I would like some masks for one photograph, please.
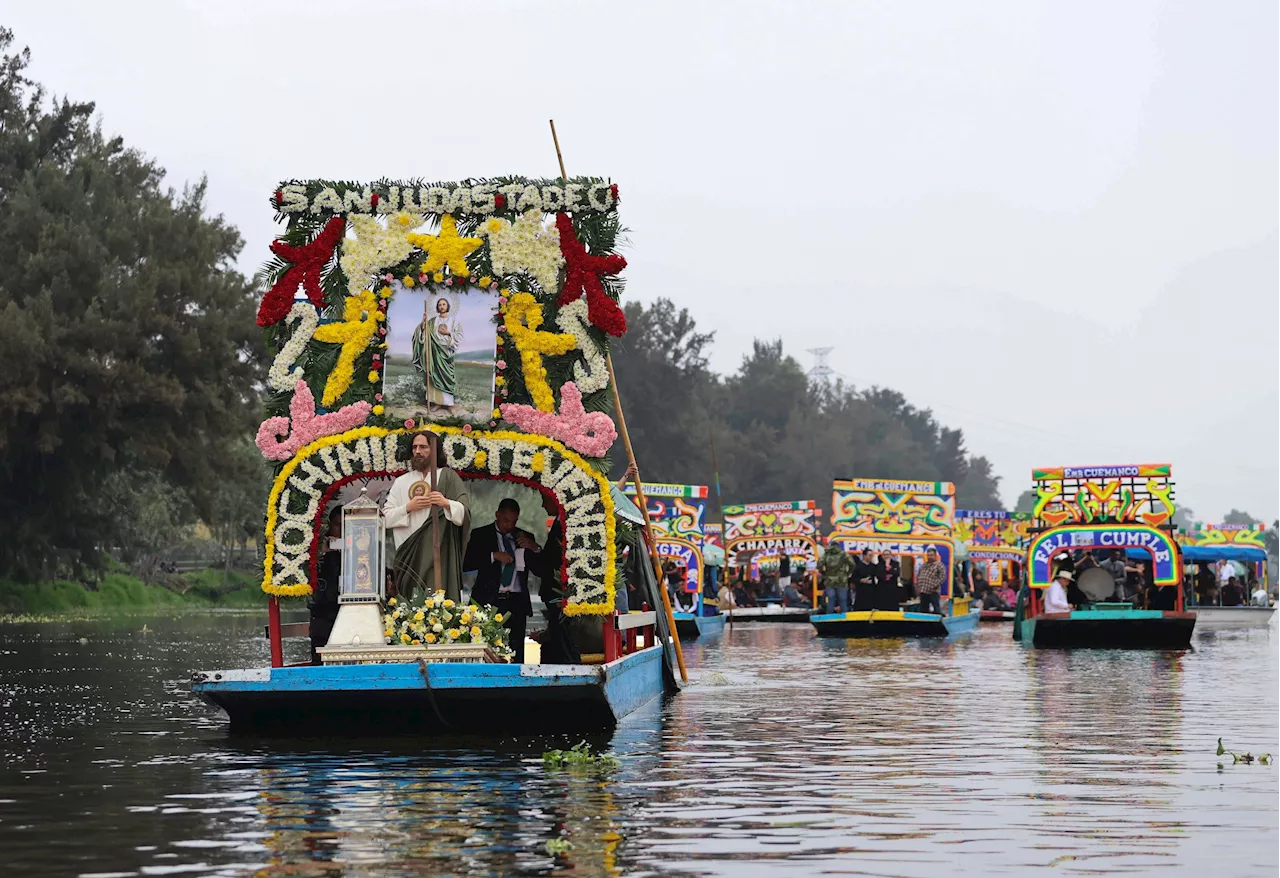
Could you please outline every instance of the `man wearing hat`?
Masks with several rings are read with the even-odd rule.
[[[1070,570],[1060,569],[1046,591],[1044,613],[1068,613],[1073,609],[1068,601],[1066,589],[1074,579],[1074,575]]]

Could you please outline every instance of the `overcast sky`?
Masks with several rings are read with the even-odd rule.
[[[261,263],[274,230],[268,198],[280,178],[557,176],[546,119],[556,117],[569,173],[609,175],[622,186],[630,295],[644,301],[669,296],[717,334],[713,363],[731,372],[755,337],[778,337],[808,367],[808,348],[832,345],[831,366],[848,381],[894,387],[966,434],[970,449],[993,460],[1008,505],[1028,484],[1032,466],[1172,462],[1181,504],[1214,521],[1234,505],[1272,522],[1279,509],[1277,4],[1273,1],[931,2],[418,3],[286,2],[45,3],[5,0],[0,18],[33,53],[33,75],[58,95],[96,100],[106,128],[161,161],[175,186],[208,174],[211,208],[237,224],[246,239],[245,271]],[[913,473],[848,473],[852,476],[912,478]]]

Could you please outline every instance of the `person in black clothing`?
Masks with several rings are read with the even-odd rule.
[[[547,539],[541,551],[532,556],[532,570],[540,579],[539,595],[546,608],[547,627],[537,638],[541,646],[541,664],[577,664],[581,659],[567,627],[563,625],[563,604],[566,596],[561,583],[561,570],[563,563],[563,528],[557,505],[551,497],[542,495],[544,512],[554,519],[548,529]]]
[[[1227,585],[1221,590],[1221,605],[1226,607],[1243,605],[1246,601],[1244,592],[1236,576],[1230,576]]]
[[[875,560],[871,549],[866,547],[861,555],[854,558],[854,571],[852,576],[851,583],[854,589],[852,610],[861,611],[874,609],[876,603],[877,581]]]
[[[786,587],[791,584],[791,560],[784,550],[780,555],[779,562],[778,585],[779,589],[785,592]]]
[[[900,565],[889,552],[882,552],[876,564],[876,596],[875,609],[888,610],[898,610],[900,606],[898,598],[898,585],[900,573]]]
[[[323,664],[316,649],[326,646],[336,620],[341,581],[342,507],[336,506],[330,511],[326,535],[327,547],[320,561],[317,580],[312,598],[308,603],[310,614],[309,632],[311,647],[311,661],[313,665]]]
[[[471,530],[462,569],[479,572],[472,590],[472,599],[475,603],[494,606],[504,617],[503,623],[509,632],[513,663],[523,664],[527,618],[533,614],[528,585],[528,576],[531,569],[544,566],[538,556],[541,550],[532,535],[516,527],[520,512],[519,503],[507,497],[499,504],[494,523]]]

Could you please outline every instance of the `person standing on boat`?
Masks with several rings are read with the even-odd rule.
[[[930,545],[926,550],[925,561],[915,573],[916,587],[920,602],[919,607],[921,612],[941,614],[940,597],[941,586],[946,580],[947,570],[939,559],[937,550]]]
[[[338,614],[341,574],[342,506],[333,506],[328,517],[327,544],[319,564],[317,579],[312,599],[307,603],[310,614],[309,627],[312,665],[320,665],[322,662],[317,650],[327,645]]]
[[[853,573],[853,563],[840,546],[833,542],[826,547],[819,566],[822,578],[828,613],[844,613],[850,609],[850,583]]]
[[[414,434],[409,471],[397,478],[389,490],[384,507],[385,523],[395,544],[392,572],[396,593],[403,600],[411,600],[414,590],[421,589],[429,593],[435,589],[434,565],[438,550],[440,569],[440,586],[447,598],[456,601],[461,600],[462,561],[470,533],[469,496],[464,483],[455,471],[442,465],[440,438],[428,430]],[[434,460],[436,488],[432,491],[430,470]]]
[[[1072,607],[1067,598],[1067,588],[1074,580],[1074,574],[1066,569],[1058,571],[1054,579],[1046,590],[1044,613],[1071,613]]]
[[[524,664],[525,635],[528,617],[532,615],[532,605],[528,584],[530,569],[539,568],[542,561],[534,559],[541,549],[531,535],[516,526],[520,515],[520,506],[513,498],[504,498],[499,504],[493,523],[473,530],[467,545],[463,569],[478,571],[472,591],[472,602],[496,607],[504,617],[503,624],[510,634],[510,645],[513,651],[512,663]]]
[[[1108,559],[1101,562],[1099,566],[1108,572],[1112,577],[1115,589],[1114,594],[1115,599],[1119,601],[1126,601],[1126,593],[1125,584],[1128,572],[1127,567],[1120,550],[1112,549]]]
[[[876,601],[876,565],[871,547],[866,547],[863,551],[861,557],[855,560],[854,571],[854,583],[853,608],[856,612],[875,609]]]
[[[898,595],[898,586],[900,567],[889,552],[882,552],[877,563],[876,572],[876,589],[877,595],[875,609],[890,610],[898,610],[900,606]]]

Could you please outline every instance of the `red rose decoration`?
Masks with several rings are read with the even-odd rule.
[[[617,184],[612,184],[609,188],[612,198],[615,203],[619,200],[619,188]]]
[[[346,222],[343,216],[334,216],[311,243],[298,246],[290,245],[278,240],[269,245],[271,252],[292,264],[264,296],[258,312],[257,323],[262,327],[273,325],[285,317],[291,309],[297,288],[300,284],[309,300],[318,307],[324,307],[324,296],[320,286],[321,272],[332,257],[335,249],[345,232]]]
[[[380,194],[375,192],[371,196],[371,204],[372,208],[376,209],[381,199]]]
[[[565,262],[565,282],[558,300],[561,306],[567,305],[585,294],[588,307],[588,320],[610,336],[621,337],[626,331],[625,315],[617,303],[604,292],[600,276],[604,274],[617,275],[626,265],[626,261],[621,255],[594,256],[588,253],[576,236],[571,219],[564,212],[557,214],[557,225],[560,235],[560,246]]]
[[[495,209],[500,210],[504,209],[506,205],[506,201],[505,196],[501,193],[496,193],[494,197],[495,199]]]

